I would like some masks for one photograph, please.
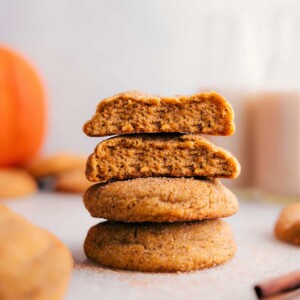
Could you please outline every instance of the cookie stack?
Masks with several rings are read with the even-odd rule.
[[[230,135],[234,133],[233,110],[229,103],[222,97],[214,92],[168,98],[149,95],[137,92],[126,92],[101,101],[93,118],[84,125],[84,132],[89,136],[105,136],[118,135],[99,143],[87,162],[86,175],[91,182],[99,182],[87,190],[84,196],[84,203],[91,216],[110,220],[94,226],[89,231],[84,244],[84,249],[88,258],[104,266],[125,269],[154,272],[190,271],[214,266],[224,263],[233,257],[236,251],[236,246],[229,225],[219,218],[227,217],[237,212],[238,203],[234,195],[215,178],[236,178],[240,171],[239,162],[228,152],[215,146],[199,134],[222,135]]]

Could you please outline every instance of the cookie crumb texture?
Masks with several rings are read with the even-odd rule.
[[[184,178],[140,178],[131,180],[111,182],[106,184],[98,184],[94,185],[88,189],[84,196],[84,204],[92,216],[116,221],[133,222],[169,222],[188,221],[228,217],[238,211],[238,203],[236,197],[225,187],[217,180],[188,179]]]
[[[73,262],[71,254],[67,248],[54,236],[45,230],[37,227],[5,207],[0,205],[0,299],[3,300],[41,300],[57,300],[62,299],[67,287],[71,274]]]
[[[85,124],[83,130],[89,136],[104,136],[134,133],[186,132],[216,135],[232,135],[234,132],[234,113],[232,107],[225,98],[214,92],[202,93],[190,96],[164,97],[149,95],[135,91],[128,91],[106,99],[99,103],[95,114],[92,119]]]
[[[280,215],[276,223],[274,231],[277,238],[285,242],[298,246],[300,246],[300,203],[294,203],[285,207],[280,214]]]
[[[180,271],[184,272],[217,266],[230,260],[236,254],[236,246],[229,225],[222,220],[217,219],[197,222],[179,223],[122,223],[109,221],[98,224],[90,229],[84,244],[84,249],[88,258],[105,266],[114,268],[132,270],[150,272],[175,272]]]
[[[154,177],[161,177],[165,176],[178,177],[207,177],[214,178],[218,177],[229,178],[236,178],[240,172],[240,167],[238,161],[228,152],[215,146],[207,140],[199,135],[187,134],[141,134],[139,135],[117,136],[104,141],[97,146],[94,152],[89,158],[87,164],[86,173],[87,179],[93,182],[106,182],[112,180],[121,180],[133,178]]]

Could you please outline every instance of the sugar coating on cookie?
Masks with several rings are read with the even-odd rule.
[[[57,300],[62,299],[67,287],[70,278],[73,262],[71,254],[67,248],[54,236],[45,230],[37,227],[4,206],[0,206],[0,300],[20,299],[41,300]]]
[[[6,198],[10,198],[26,196],[36,192],[37,190],[37,184],[33,177],[29,173],[24,170],[16,168],[6,168],[0,170],[0,199]]]
[[[226,99],[214,92],[201,93],[190,96],[162,97],[153,95],[149,95],[135,91],[129,91],[105,99],[98,104],[96,112],[92,119],[85,124],[83,128],[84,132],[89,136],[104,136],[134,133],[186,132],[216,135],[230,135],[234,133],[234,113],[232,107]]]
[[[274,231],[277,238],[285,242],[299,246],[300,246],[300,203],[292,203],[294,204],[287,205],[281,212],[277,221],[275,225]]]
[[[138,134],[113,137],[98,144],[94,152],[88,159],[86,173],[87,179],[94,182],[106,182],[112,180],[121,180],[133,178],[170,176],[173,177],[196,177],[200,176],[214,178],[218,177],[229,178],[236,178],[240,172],[240,165],[234,156],[221,148],[215,146],[206,139],[199,135],[189,134]]]
[[[178,223],[126,223],[107,221],[94,226],[89,231],[84,244],[84,249],[88,258],[105,266],[115,268],[149,272],[175,272],[180,271],[184,272],[217,266],[230,260],[236,252],[236,246],[229,225],[224,221],[219,219],[196,222]]]
[[[177,178],[139,178],[134,180],[119,181],[103,184],[97,184],[90,187],[86,192],[83,199],[86,207],[92,216],[111,220],[129,222],[168,222],[187,221],[227,217],[237,212],[238,208],[238,203],[236,197],[223,185],[218,180]]]

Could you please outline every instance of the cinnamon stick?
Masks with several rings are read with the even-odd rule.
[[[254,289],[257,296],[260,299],[281,294],[295,290],[299,288],[300,288],[300,271],[296,271],[286,275],[260,283],[260,284],[255,285]]]

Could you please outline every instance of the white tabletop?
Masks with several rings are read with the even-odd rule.
[[[80,196],[76,196],[64,194],[48,194],[44,193],[21,199],[4,201],[4,203],[36,224],[47,229],[55,234],[69,247],[73,254],[75,262],[73,274],[69,289],[65,297],[68,300],[123,299],[173,299],[241,299],[245,300],[256,299],[253,290],[253,286],[256,282],[292,271],[300,268],[300,251],[297,247],[285,244],[276,240],[273,235],[273,227],[281,206],[277,204],[240,200],[240,210],[235,216],[226,219],[232,227],[238,247],[238,251],[234,259],[225,265],[210,269],[191,273],[163,274],[151,274],[135,272],[119,271],[102,268],[86,260],[82,247],[87,230],[100,220],[91,218],[89,214],[85,209]]]

